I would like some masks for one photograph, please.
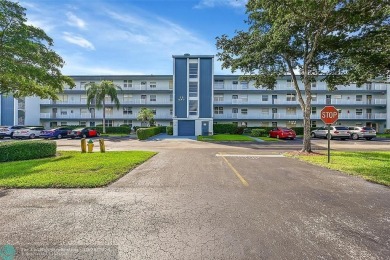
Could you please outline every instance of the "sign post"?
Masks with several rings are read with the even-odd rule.
[[[321,111],[321,119],[327,126],[328,131],[327,135],[328,147],[328,163],[330,163],[330,138],[331,140],[330,128],[331,124],[334,124],[338,119],[338,110],[333,106],[325,106]]]

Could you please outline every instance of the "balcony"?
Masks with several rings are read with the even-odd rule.
[[[361,114],[351,113],[340,113],[338,117],[340,121],[341,120],[386,120],[387,113],[365,113]],[[318,114],[311,115],[311,119],[314,120],[321,120],[319,112]]]
[[[92,118],[91,114],[89,113],[80,113],[76,114],[72,113],[70,114],[62,115],[59,113],[54,114],[52,113],[40,113],[40,118],[43,119],[88,119]]]

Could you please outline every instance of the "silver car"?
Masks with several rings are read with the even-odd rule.
[[[330,139],[338,139],[345,140],[350,138],[350,132],[348,127],[342,126],[330,126]],[[326,126],[322,127],[320,127],[316,129],[311,132],[311,137],[314,138],[327,138],[328,132],[328,127]]]
[[[24,128],[24,126],[0,126],[0,139],[4,139],[2,138],[7,137],[13,138],[13,134],[16,130]]]
[[[376,130],[370,127],[352,126],[350,126],[349,129],[351,136],[351,137],[353,140],[357,140],[360,138],[365,138],[366,140],[370,140],[376,137]]]
[[[28,138],[33,139],[37,137],[39,137],[40,134],[44,129],[45,128],[37,126],[39,127],[26,127],[21,129],[15,130],[13,134],[13,138],[20,138],[20,139],[24,138]]]

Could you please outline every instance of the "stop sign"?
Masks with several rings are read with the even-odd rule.
[[[326,124],[331,124],[335,123],[338,119],[338,110],[333,106],[325,106],[321,111],[321,120]]]

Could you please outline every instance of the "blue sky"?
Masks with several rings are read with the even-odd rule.
[[[217,51],[215,45],[215,37],[225,34],[233,36],[235,31],[248,28],[244,21],[247,17],[245,13],[245,4],[248,0],[87,0],[20,0],[20,4],[27,9],[28,23],[41,28],[54,40],[54,49],[66,62],[62,72],[67,75],[118,75],[151,74],[157,75],[172,74],[172,55],[178,55],[186,53],[194,54],[215,55]],[[220,62],[215,59],[215,74],[231,74],[230,70],[221,70]]]

